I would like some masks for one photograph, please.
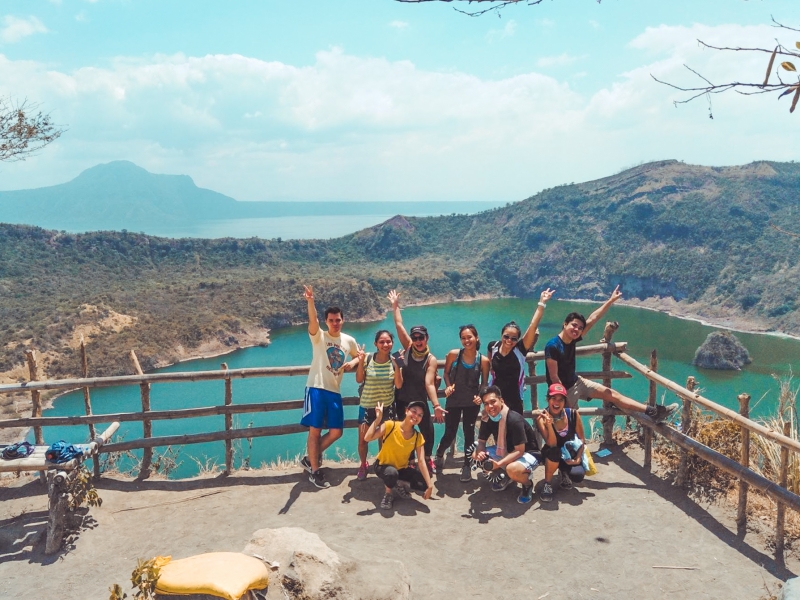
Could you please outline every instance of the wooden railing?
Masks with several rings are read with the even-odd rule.
[[[38,441],[41,437],[41,428],[48,426],[83,425],[93,428],[97,424],[115,421],[151,423],[157,421],[220,415],[225,417],[224,431],[154,437],[150,428],[143,427],[143,438],[106,444],[101,452],[113,452],[141,449],[148,456],[153,447],[222,441],[226,441],[225,470],[231,473],[233,466],[232,440],[299,433],[307,431],[300,423],[234,429],[232,415],[237,414],[298,410],[304,405],[302,399],[261,403],[233,404],[233,379],[306,376],[309,366],[266,367],[230,369],[223,362],[221,370],[143,374],[132,352],[131,359],[137,375],[56,380],[39,380],[35,352],[28,356],[31,380],[25,383],[0,385],[0,394],[30,392],[34,401],[33,417],[0,420],[0,430],[8,428],[33,427]],[[628,371],[611,369],[611,360],[614,356],[651,383],[647,402],[655,405],[657,386],[662,386],[683,400],[684,408],[680,431],[654,421],[642,413],[628,413],[607,405],[602,408],[580,408],[581,416],[603,416],[604,443],[611,443],[615,418],[622,414],[639,422],[645,429],[645,468],[651,467],[652,432],[662,436],[679,446],[683,453],[676,483],[683,485],[687,479],[686,469],[688,453],[693,453],[740,480],[738,525],[746,528],[747,489],[752,486],[776,501],[779,507],[778,531],[782,533],[785,506],[800,512],[800,497],[787,490],[784,476],[780,484],[766,479],[749,468],[749,433],[755,433],[771,440],[783,447],[781,475],[786,472],[790,452],[800,452],[800,443],[784,433],[776,432],[748,418],[749,395],[740,395],[741,415],[694,392],[692,377],[686,388],[658,374],[656,351],[652,353],[649,368],[627,355],[627,343],[608,340],[604,343],[576,347],[576,356],[602,354],[602,370],[577,373],[585,378],[603,381],[610,388],[613,380],[633,377]],[[224,405],[172,410],[151,410],[149,402],[150,386],[154,384],[222,380],[225,384]],[[742,430],[742,449],[740,462],[731,459],[687,436],[693,402],[737,424]],[[142,412],[92,414],[90,389],[121,385],[140,385]],[[83,389],[86,415],[42,418],[40,393],[44,391],[64,391]],[[546,376],[536,374],[537,363],[544,361],[544,352],[528,353],[529,373],[525,380],[530,387],[531,405],[534,411],[539,408],[538,384],[545,382]],[[357,406],[358,397],[344,397],[344,406]],[[782,535],[775,549],[782,561],[783,543]],[[348,419],[343,425],[348,428],[357,427],[356,419]],[[140,476],[148,476],[149,465],[143,463]],[[439,361],[438,368],[443,368],[445,361]]]

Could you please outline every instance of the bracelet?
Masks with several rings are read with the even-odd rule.
[[[538,301],[538,306],[544,308],[546,308],[546,304],[540,301],[539,303]]]

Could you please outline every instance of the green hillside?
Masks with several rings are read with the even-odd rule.
[[[127,372],[126,352],[135,347],[146,367],[174,360],[176,347],[188,353],[210,340],[234,347],[244,331],[301,322],[306,319],[301,284],[309,281],[319,288],[320,301],[342,303],[350,319],[376,317],[388,289],[399,286],[407,300],[449,299],[483,294],[533,296],[546,286],[558,288],[560,298],[602,298],[619,282],[627,297],[671,296],[766,321],[779,331],[800,334],[798,259],[800,239],[776,231],[770,223],[789,231],[800,231],[800,165],[761,162],[741,167],[708,168],[668,161],[644,165],[601,180],[549,189],[520,203],[474,215],[426,218],[396,217],[381,225],[332,241],[225,240],[175,240],[128,233],[63,234],[26,226],[0,225],[0,370],[7,371],[21,361],[23,348],[34,347],[49,354],[48,375],[61,376],[78,371],[73,335],[112,311],[136,319],[132,325],[117,332],[104,325],[89,338],[93,373]]]

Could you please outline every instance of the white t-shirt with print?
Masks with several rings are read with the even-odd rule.
[[[352,336],[342,333],[336,338],[320,328],[315,335],[309,334],[312,346],[313,354],[307,383],[307,387],[323,389],[340,394],[340,385],[344,372],[343,367],[350,357],[356,357],[358,349],[356,341]]]

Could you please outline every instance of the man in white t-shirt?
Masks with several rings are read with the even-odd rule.
[[[322,453],[338,439],[342,436],[343,422],[343,409],[340,385],[344,372],[352,370],[355,362],[348,362],[348,357],[358,359],[358,346],[354,338],[341,332],[343,321],[343,313],[339,307],[327,307],[324,316],[328,331],[321,331],[315,306],[313,291],[310,286],[305,286],[304,297],[307,301],[309,321],[308,330],[312,346],[313,354],[305,392],[304,409],[301,424],[309,428],[307,443],[307,455],[301,461],[303,468],[309,472],[309,480],[320,489],[330,487],[319,469]],[[322,436],[324,428],[329,430]]]

